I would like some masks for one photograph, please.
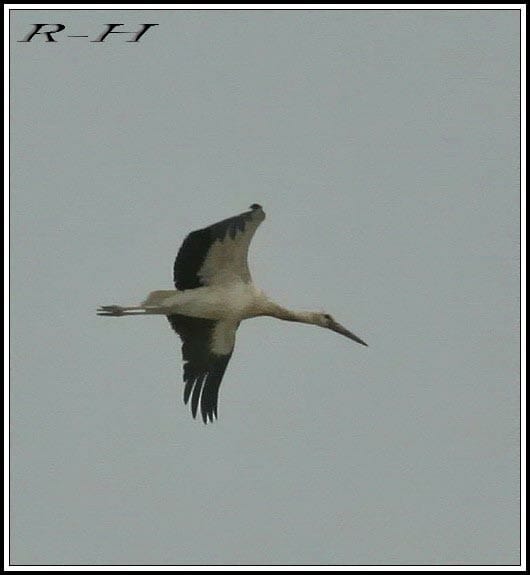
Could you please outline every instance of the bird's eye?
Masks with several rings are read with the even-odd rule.
[[[331,315],[327,314],[324,314],[324,318],[327,320],[331,321],[332,319]]]

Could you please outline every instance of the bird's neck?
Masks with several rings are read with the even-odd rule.
[[[283,320],[288,321],[312,324],[314,323],[314,312],[308,311],[299,311],[291,310],[280,305],[275,302],[269,300],[264,308],[263,312],[261,315],[273,317]]]

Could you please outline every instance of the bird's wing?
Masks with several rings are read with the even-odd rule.
[[[174,264],[174,282],[177,290],[183,290],[238,281],[250,282],[251,278],[247,260],[248,249],[252,238],[258,226],[265,218],[265,213],[259,204],[253,204],[248,211],[216,223],[208,227],[193,232],[188,235],[180,248]]]
[[[191,408],[194,419],[200,404],[202,418],[205,423],[217,417],[217,408],[219,387],[234,348],[235,336],[239,322],[224,320],[220,321],[173,314],[167,317],[172,327],[182,339],[182,353],[184,362],[184,402],[187,404],[191,396]]]

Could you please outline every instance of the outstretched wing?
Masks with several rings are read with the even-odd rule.
[[[204,422],[213,421],[217,416],[218,395],[220,384],[233,351],[235,340],[235,335],[239,322],[224,320],[220,321],[173,314],[167,317],[172,327],[182,339],[182,353],[184,362],[184,402],[187,404],[191,397],[191,409],[195,419],[200,402],[201,415]]]
[[[247,260],[248,249],[252,238],[258,226],[265,218],[265,213],[259,204],[253,204],[248,211],[234,217],[229,218],[202,229],[193,232],[188,235],[180,248],[174,264],[174,282],[177,290],[183,290],[238,281],[250,282],[251,278]]]

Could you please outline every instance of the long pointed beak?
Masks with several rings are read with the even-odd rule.
[[[335,321],[334,324],[329,328],[334,331],[364,346],[368,346],[368,344],[351,332]]]

